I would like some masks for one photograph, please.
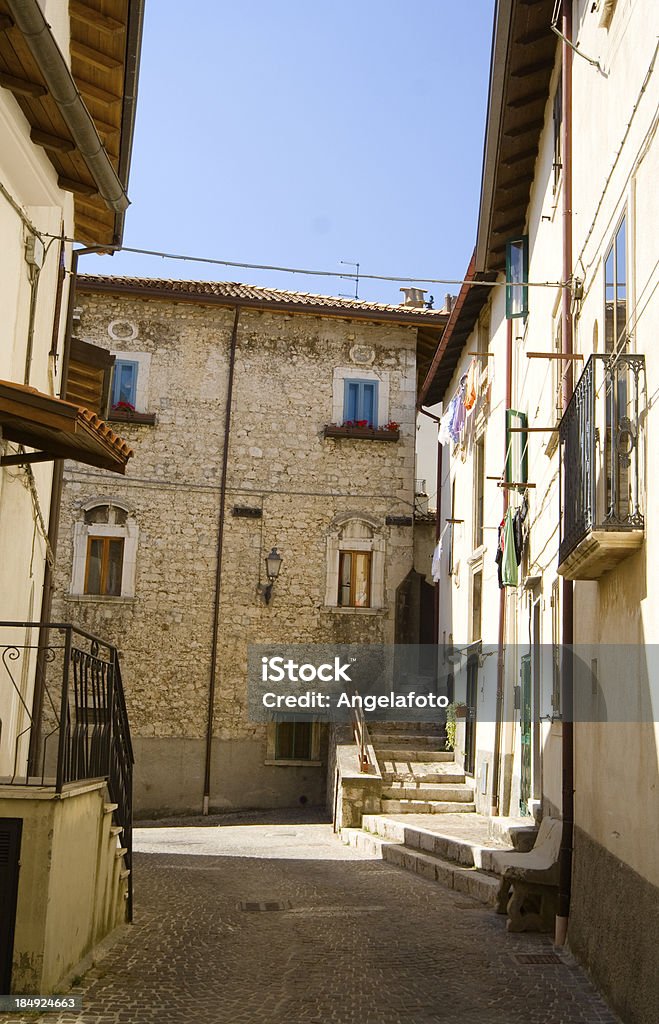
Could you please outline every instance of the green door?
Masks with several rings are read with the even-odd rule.
[[[525,815],[529,814],[527,801],[531,798],[532,788],[532,701],[531,678],[531,654],[522,656],[520,672],[520,722],[521,744],[521,773],[520,796],[520,814]]]

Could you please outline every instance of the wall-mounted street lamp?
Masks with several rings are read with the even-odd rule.
[[[260,591],[266,604],[269,604],[272,596],[272,591],[274,583],[278,577],[283,559],[274,546],[269,555],[265,557],[266,576],[268,581],[267,585],[260,585]]]

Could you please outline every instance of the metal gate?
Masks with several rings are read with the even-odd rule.
[[[0,993],[10,995],[15,923],[18,887],[19,865],[22,825],[22,819],[0,818]]]

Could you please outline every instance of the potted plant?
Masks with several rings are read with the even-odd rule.
[[[446,707],[446,746],[448,750],[455,750],[457,720],[466,718],[467,712],[467,706],[461,702],[453,702]]]

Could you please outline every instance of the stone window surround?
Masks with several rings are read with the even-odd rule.
[[[327,572],[325,602],[325,608],[343,614],[374,614],[384,609],[385,541],[381,533],[381,523],[377,518],[367,513],[359,512],[348,512],[335,517],[327,537]],[[371,552],[371,582],[370,605],[365,608],[354,607],[346,608],[338,605],[339,567],[340,553],[345,550]],[[370,539],[348,538],[342,539],[341,534],[345,527],[351,522],[358,522],[363,524],[374,533]]]
[[[311,749],[311,759],[276,759],[276,736],[277,722],[271,722],[267,724],[266,741],[266,757],[263,765],[282,767],[300,766],[309,767],[319,767],[323,764],[320,758],[320,728],[318,722],[312,722]]]
[[[136,561],[139,529],[133,516],[131,507],[122,500],[107,496],[91,499],[79,507],[83,517],[73,524],[73,559],[71,588],[68,596],[86,600],[115,602],[126,598],[131,599],[135,596]],[[124,538],[124,550],[122,571],[121,596],[92,595],[85,594],[85,577],[89,536]],[[127,513],[126,525],[114,525],[99,523],[84,523],[84,514],[97,507],[106,505],[118,507]]]
[[[378,406],[375,426],[382,427],[389,421],[390,373],[385,371],[377,372],[365,366],[334,367],[333,374],[332,415],[331,422],[339,425],[343,423],[344,415],[344,401],[345,381],[349,379],[366,380],[378,383]]]

